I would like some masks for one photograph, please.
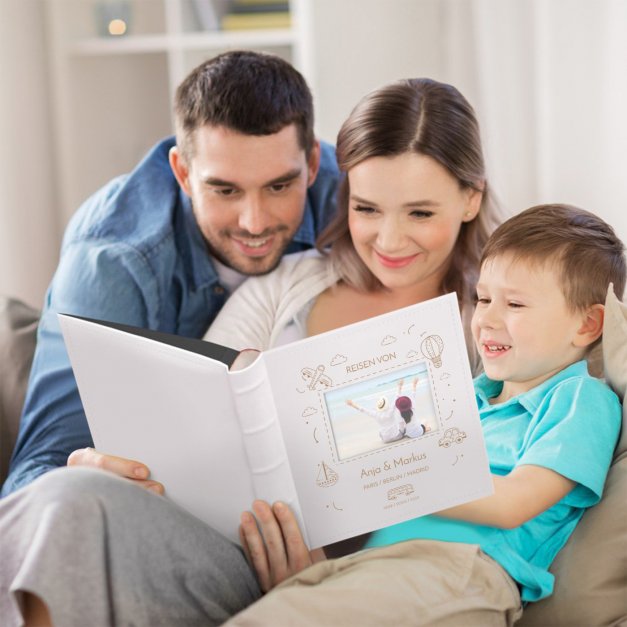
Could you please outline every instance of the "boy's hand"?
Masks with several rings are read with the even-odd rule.
[[[97,451],[92,448],[86,448],[73,451],[68,458],[67,466],[81,466],[95,468],[109,471],[117,475],[131,480],[138,485],[144,488],[160,494],[164,494],[164,486],[160,483],[150,480],[149,479],[150,472],[147,466],[137,461],[111,455],[104,454]]]
[[[248,559],[256,572],[262,592],[267,592],[287,578],[299,572],[312,564],[325,558],[322,548],[310,552],[305,544],[293,512],[283,503],[277,502],[272,507],[264,501],[256,500],[252,506],[253,513],[243,512],[239,532],[241,542]]]

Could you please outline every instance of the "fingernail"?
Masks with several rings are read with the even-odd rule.
[[[149,474],[148,470],[144,467],[136,467],[134,470],[134,475],[138,478],[142,479],[146,479],[147,478]]]
[[[155,484],[148,487],[148,489],[158,494],[162,494],[162,490],[161,486]]]

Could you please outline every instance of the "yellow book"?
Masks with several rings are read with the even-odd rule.
[[[236,30],[259,29],[282,28],[289,28],[291,25],[291,17],[289,12],[269,12],[267,13],[259,13],[227,14],[223,16],[221,24],[223,30]]]

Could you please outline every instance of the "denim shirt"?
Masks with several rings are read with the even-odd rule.
[[[179,187],[169,165],[168,154],[175,141],[172,136],[157,144],[131,173],[114,179],[85,202],[70,221],[63,240],[60,262],[48,291],[38,331],[38,338],[18,438],[11,462],[10,473],[2,489],[3,496],[27,484],[44,472],[66,464],[69,452],[93,444],[57,319],[59,312],[118,322],[190,337],[201,337],[228,297],[226,290],[221,284],[192,211],[190,200]],[[333,216],[339,175],[333,146],[321,142],[321,162],[317,180],[308,190],[303,221],[287,252],[295,252],[311,248],[317,235]]]

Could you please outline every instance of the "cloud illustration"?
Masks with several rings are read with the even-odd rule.
[[[420,356],[419,353],[414,350],[410,350],[407,354],[407,358],[414,358],[418,356]]]
[[[342,364],[346,362],[347,361],[347,357],[343,355],[339,354],[336,354],[333,358],[330,363],[331,366],[334,366]]]
[[[302,412],[302,416],[305,417],[309,417],[317,413],[317,410],[313,407],[308,407]]]
[[[390,335],[386,335],[381,342],[381,345],[388,345],[393,343],[397,341],[396,338]]]

